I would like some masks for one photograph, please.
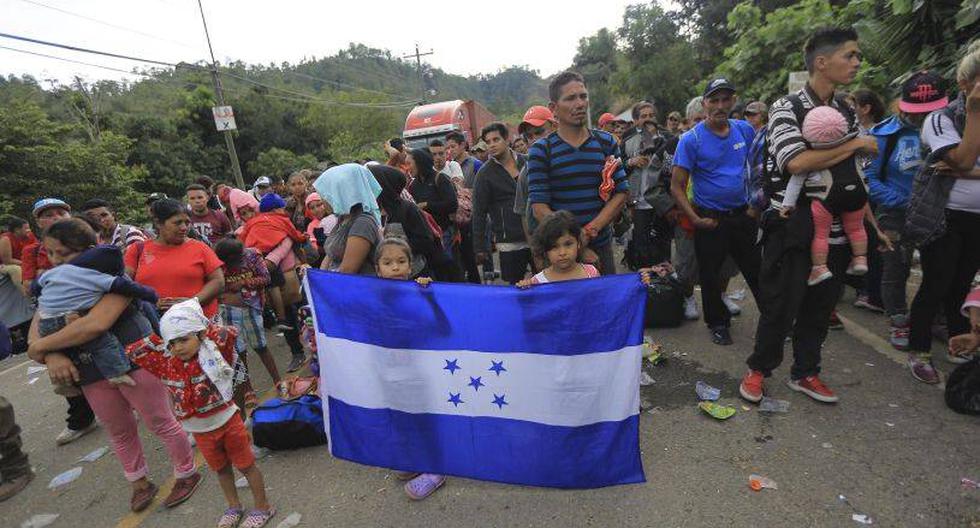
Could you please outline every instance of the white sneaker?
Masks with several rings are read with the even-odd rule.
[[[729,311],[732,316],[736,316],[740,315],[741,311],[740,306],[733,301],[727,294],[723,294],[722,298],[723,302]]]
[[[696,301],[694,295],[685,298],[684,311],[684,315],[685,319],[690,320],[698,320],[700,317],[700,315]]]
[[[97,422],[93,421],[90,425],[83,429],[79,430],[74,430],[67,427],[56,437],[56,442],[58,446],[68,444],[95,430],[98,426]]]

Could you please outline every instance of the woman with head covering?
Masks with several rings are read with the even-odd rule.
[[[383,221],[385,225],[400,224],[414,255],[424,258],[424,264],[437,281],[462,282],[462,272],[453,260],[448,258],[442,250],[441,241],[437,240],[422,213],[414,203],[404,200],[401,196],[407,181],[405,174],[391,166],[373,165],[368,167],[382,188],[377,200],[383,212]],[[417,273],[421,270],[413,270]]]
[[[354,274],[375,275],[373,252],[381,238],[381,216],[377,198],[381,192],[381,187],[368,169],[358,164],[345,164],[329,168],[314,181],[314,187],[320,197],[338,216],[338,225],[327,238],[324,244],[325,257],[320,267],[324,269]]]

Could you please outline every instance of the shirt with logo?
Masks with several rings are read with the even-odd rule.
[[[746,184],[749,177],[748,155],[756,132],[747,122],[736,120],[729,120],[729,132],[724,136],[720,136],[701,122],[681,137],[672,163],[688,171],[693,185],[694,205],[711,210],[726,211],[747,205]]]

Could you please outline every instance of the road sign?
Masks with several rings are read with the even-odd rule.
[[[235,121],[233,110],[231,106],[214,106],[212,110],[216,126],[218,131],[236,130],[237,128]]]
[[[789,73],[788,84],[788,93],[795,93],[802,89],[807,83],[809,76],[808,71],[797,71]]]

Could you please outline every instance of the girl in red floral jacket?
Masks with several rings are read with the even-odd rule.
[[[237,332],[235,328],[211,324],[195,297],[172,306],[160,320],[162,343],[154,334],[154,346],[130,347],[132,360],[141,367],[160,378],[171,394],[175,414],[185,430],[191,433],[210,468],[217,473],[228,507],[217,523],[218,528],[262,528],[276,513],[267,500],[263,476],[255,464],[250,438],[236,406],[232,401],[234,378],[235,346]],[[232,465],[246,477],[255,501],[255,508],[246,514],[238,497]]]

